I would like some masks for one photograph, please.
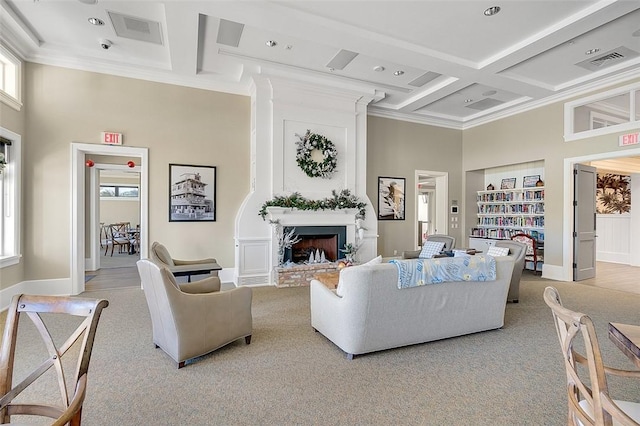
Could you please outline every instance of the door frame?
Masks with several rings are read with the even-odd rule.
[[[564,158],[564,175],[563,184],[565,188],[563,202],[563,227],[564,231],[563,236],[563,265],[561,273],[563,277],[553,278],[551,279],[560,279],[564,281],[573,281],[573,228],[574,224],[573,215],[573,201],[574,197],[573,178],[573,172],[574,164],[589,161],[602,160],[616,158],[636,156],[640,156],[640,148],[634,148],[617,151],[613,151],[568,158]]]
[[[85,162],[88,155],[125,156],[139,158],[140,174],[140,258],[148,258],[148,149],[124,146],[101,145],[71,142],[71,207],[70,264],[71,294],[79,294],[85,290],[84,276],[85,270],[85,223],[87,215],[86,209],[85,182],[86,167]]]
[[[420,176],[427,176],[434,177],[436,182],[436,186],[435,190],[436,194],[435,198],[436,206],[436,218],[434,230],[435,228],[439,234],[448,234],[448,198],[448,172],[444,172],[421,170],[415,170],[414,179],[414,187],[416,200],[417,202],[417,190]],[[414,201],[415,207],[415,215],[413,236],[418,235],[418,223],[417,219],[418,215],[418,203]],[[416,244],[416,249],[420,248]]]

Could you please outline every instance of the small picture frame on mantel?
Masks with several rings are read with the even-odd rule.
[[[516,179],[515,177],[513,178],[508,178],[502,179],[500,189],[515,189]]]

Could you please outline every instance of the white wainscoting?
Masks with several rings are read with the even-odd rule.
[[[596,219],[597,238],[596,241],[596,260],[615,263],[630,264],[631,230],[631,215],[627,214],[597,214]]]
[[[237,251],[236,258],[238,261],[238,269],[233,281],[237,286],[252,285],[266,285],[271,284],[270,270],[272,263],[270,259],[271,251],[271,238],[254,238],[256,239],[245,238],[236,240]]]
[[[0,310],[5,310],[9,307],[12,297],[17,294],[32,294],[56,296],[67,296],[71,294],[71,278],[62,278],[60,279],[30,280],[21,282],[0,291]]]

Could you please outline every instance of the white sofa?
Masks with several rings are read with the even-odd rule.
[[[341,271],[338,291],[333,291],[317,280],[312,280],[310,288],[311,316],[311,325],[345,352],[350,360],[355,355],[458,336],[503,327],[505,308],[514,263],[512,257],[496,257],[496,280],[483,282],[473,281],[448,282],[398,289],[398,272],[395,265],[388,263],[350,267]]]

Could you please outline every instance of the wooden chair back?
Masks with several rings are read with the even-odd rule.
[[[525,260],[533,262],[533,271],[537,273],[537,264],[539,261],[543,261],[543,256],[541,255],[537,246],[537,242],[534,238],[527,234],[521,233],[512,236],[511,239],[512,240],[520,242],[526,245],[527,247],[525,255]]]
[[[603,362],[593,322],[587,315],[569,310],[563,306],[558,291],[553,287],[548,286],[544,292],[544,301],[551,308],[565,366],[567,382],[568,410],[568,425],[594,425],[612,426],[614,418],[619,425],[639,426],[637,422],[627,415],[609,395],[606,373],[614,374],[620,376],[640,378],[640,372],[613,369],[605,366]],[[586,357],[575,350],[576,340],[583,340],[578,343],[578,347],[584,347]],[[586,373],[584,368],[579,369],[579,363],[586,367]]]
[[[4,424],[10,422],[12,415],[40,416],[55,419],[54,425],[80,425],[82,406],[86,393],[88,369],[97,326],[102,310],[109,305],[108,300],[101,300],[70,297],[26,295],[22,294],[13,297],[7,316],[0,354],[0,423]],[[25,357],[19,358],[20,377],[26,368],[25,379],[19,383],[13,384],[14,366],[16,359],[18,336],[18,327],[22,313],[31,320],[44,344],[42,353],[43,361],[32,370],[27,369],[23,362]],[[27,401],[13,402],[17,397],[31,385],[44,375],[52,366],[55,371],[62,404],[51,405],[51,401],[43,401],[35,402]],[[52,338],[49,314],[65,314],[81,318],[81,323],[70,333],[68,338],[60,344],[56,326],[56,341]],[[75,365],[74,375],[65,372],[65,367]],[[37,354],[29,359],[38,358]]]

